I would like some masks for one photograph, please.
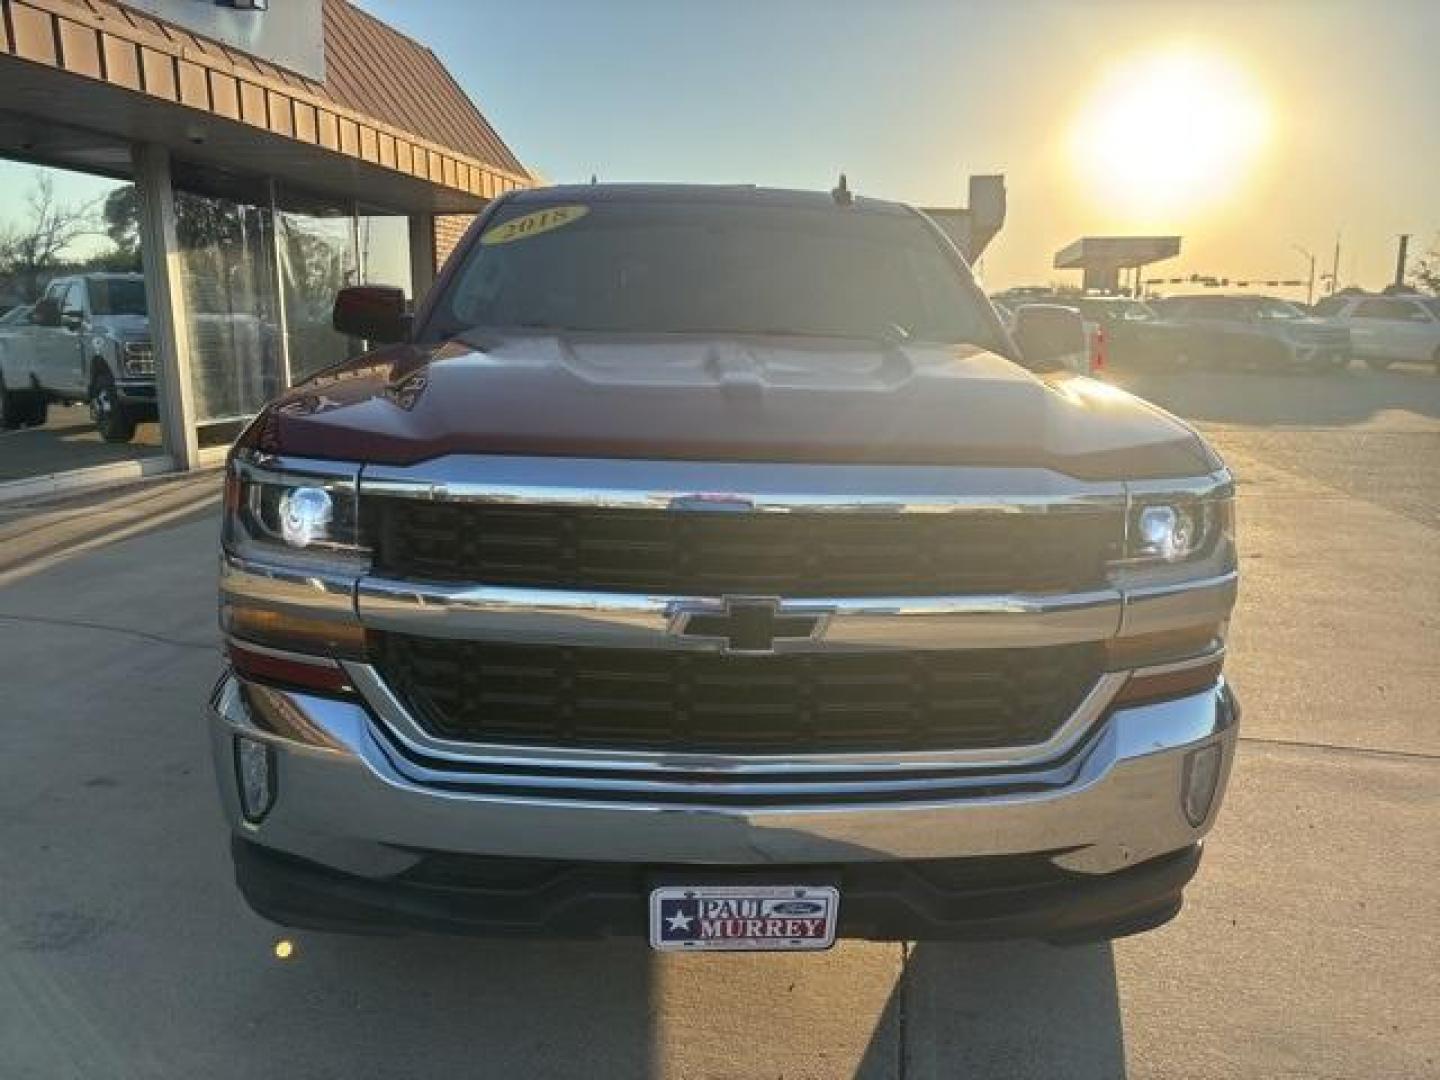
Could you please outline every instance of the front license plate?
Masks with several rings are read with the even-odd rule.
[[[763,950],[789,951],[824,950],[834,943],[839,902],[838,889],[828,886],[679,886],[655,888],[650,895],[649,928],[652,948],[662,951]]]

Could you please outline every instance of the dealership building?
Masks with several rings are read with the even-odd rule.
[[[354,283],[392,283],[419,297],[473,215],[503,192],[533,183],[529,173],[431,51],[344,0],[126,0],[0,0],[0,293],[16,309],[8,324],[0,305],[0,362],[11,393],[42,385],[37,339],[83,366],[102,362],[84,353],[103,336],[98,309],[93,332],[73,318],[36,326],[29,305],[51,293],[69,303],[56,280],[116,271],[142,274],[158,417],[122,446],[84,432],[80,407],[52,408],[43,424],[0,439],[0,494],[62,483],[57,474],[108,482],[151,472],[194,468],[218,461],[242,424],[274,393],[359,347],[329,327],[329,307],[337,288]]]

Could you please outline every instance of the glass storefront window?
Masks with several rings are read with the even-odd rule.
[[[402,288],[407,296],[413,298],[409,222],[405,216],[363,214],[357,218],[357,226],[362,284],[387,285]]]
[[[348,207],[300,204],[304,208],[290,209],[298,200],[291,196],[283,200],[276,216],[291,379],[292,384],[360,352],[362,345],[332,330],[331,318],[334,299],[340,288],[360,282],[354,215]]]
[[[163,453],[155,350],[149,339],[149,318],[140,247],[141,198],[133,182],[0,159],[0,416],[6,429],[24,434],[0,443],[0,482]],[[360,353],[366,343],[337,334],[330,325],[333,302],[339,289],[357,283],[395,285],[412,294],[409,218],[345,200],[318,199],[263,179],[176,161],[174,202],[178,266],[183,285],[193,416],[201,446],[223,446],[272,398],[317,371]],[[98,425],[90,413],[98,388],[112,421]],[[128,160],[128,148],[118,144],[113,151]]]
[[[192,383],[197,421],[203,427],[217,428],[220,442],[283,387],[273,253],[272,216],[269,208],[191,193],[176,192],[176,227],[184,276]],[[202,444],[216,440],[202,437]]]
[[[330,322],[334,298],[341,287],[361,282],[396,284],[409,290],[409,235],[407,218],[381,215],[358,217],[350,205],[316,200],[281,190],[272,206],[268,196],[253,203],[188,193],[177,194],[177,225],[186,281],[192,372],[202,444],[220,443],[233,435],[241,423],[286,386],[287,352],[289,385],[360,352],[364,344],[334,332]]]
[[[158,405],[160,390],[155,371],[143,274],[138,199],[132,184],[71,169],[0,160],[0,433],[0,484],[96,466],[112,466],[160,456],[164,452]],[[71,140],[69,148],[99,145]]]

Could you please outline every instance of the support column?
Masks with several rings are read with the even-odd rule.
[[[162,433],[167,452],[181,471],[197,468],[199,455],[192,388],[186,300],[180,252],[176,232],[176,218],[169,152],[165,147],[153,144],[133,144],[132,159],[140,205],[139,227],[152,347],[155,355]]]
[[[434,281],[436,272],[435,220],[432,214],[409,216],[409,237],[412,290],[411,294],[415,308],[419,306]]]
[[[265,244],[274,282],[273,290],[276,309],[277,340],[280,370],[280,385],[282,392],[292,386],[292,378],[290,356],[290,341],[287,306],[285,302],[285,268],[281,250],[281,234],[283,227],[277,193],[277,182],[271,177],[267,183],[268,207],[270,226]]]

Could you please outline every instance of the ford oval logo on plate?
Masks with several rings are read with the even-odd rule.
[[[807,901],[784,901],[770,905],[770,910],[776,914],[788,916],[804,916],[821,914],[825,909],[825,905],[819,902]]]

